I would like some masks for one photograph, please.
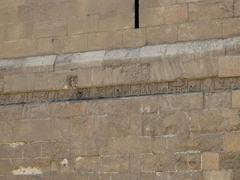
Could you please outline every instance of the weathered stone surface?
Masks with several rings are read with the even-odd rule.
[[[232,180],[232,171],[228,170],[222,170],[220,171],[208,171],[204,173],[204,178],[207,180],[216,180],[214,179],[219,180]]]
[[[240,180],[239,139],[240,121],[239,110],[240,104],[239,91],[240,87],[239,58],[240,48],[239,9],[237,0],[139,0],[140,28],[134,28],[135,14],[134,0],[43,0],[38,1],[26,0],[0,0],[0,58],[5,58],[0,61],[0,180],[31,180],[35,179],[54,180],[70,179],[75,180],[225,180]]]
[[[205,152],[207,153],[203,153],[201,158],[202,164],[202,169],[205,170],[218,170],[219,168],[219,154],[217,153],[213,153]]]
[[[233,108],[237,108],[240,107],[240,91],[233,91],[232,94],[232,106]]]
[[[224,139],[224,150],[227,152],[239,152],[240,150],[240,143],[239,139],[240,133],[235,132],[237,133],[232,132],[234,133],[229,133],[225,134]]]
[[[219,60],[219,77],[231,77],[238,76],[240,75],[240,71],[238,67],[239,67],[240,61],[240,60],[239,56],[228,56],[226,57],[220,57]]]

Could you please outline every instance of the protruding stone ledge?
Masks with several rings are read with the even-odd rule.
[[[179,79],[185,79],[189,80],[219,77],[235,77],[240,76],[240,60],[239,56],[230,56],[225,54],[230,48],[240,52],[236,47],[240,47],[240,36],[222,40],[213,40],[161,45],[153,46],[146,46],[141,48],[104,51],[98,51],[82,53],[25,58],[21,59],[7,59],[0,61],[0,91],[3,93],[13,93],[39,91],[47,91],[64,90],[78,88],[102,87],[122,85],[130,85],[158,82],[168,82],[175,81]]]

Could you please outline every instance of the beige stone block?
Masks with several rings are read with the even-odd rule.
[[[63,37],[43,37],[45,38],[41,38],[37,39],[36,45],[37,53],[35,54],[50,54],[59,53],[63,52],[65,44],[66,39]]]
[[[5,30],[6,33],[4,38],[5,38],[6,41],[11,41],[21,39],[31,39],[33,34],[33,26],[31,22],[27,23],[19,23],[7,24]]]
[[[94,15],[90,15],[90,16],[77,17],[73,17],[69,18],[68,23],[68,34],[70,35],[74,35],[83,33],[96,32],[98,31],[98,16]]]
[[[81,172],[98,172],[99,170],[100,162],[99,164],[100,158],[101,157],[84,157],[78,156],[80,157],[76,157],[74,163],[74,167],[76,171]]]
[[[144,0],[140,0],[140,4],[141,8],[151,8],[163,6],[168,6],[176,4],[176,0],[150,0],[146,1]]]
[[[152,26],[164,24],[177,24],[185,22],[188,20],[187,5],[183,4],[181,5],[176,5],[164,7],[150,8],[146,8],[140,9],[140,19],[141,19],[140,23],[140,27]]]
[[[144,46],[146,43],[146,30],[143,28],[139,28],[141,29],[130,29],[123,31],[123,46],[126,47],[135,47]]]
[[[65,36],[67,33],[67,27],[65,22],[63,21],[58,21],[54,22],[35,22],[33,25],[33,37],[37,38],[46,37],[61,36]]]
[[[212,38],[217,38],[222,37],[222,26],[220,21],[216,20],[217,21],[209,21],[193,22],[179,25],[178,34],[178,40],[182,41],[195,40],[200,40]]]
[[[201,157],[202,165],[202,169],[205,170],[218,170],[219,168],[219,154],[217,153],[210,152],[206,152],[204,153],[203,153]]]
[[[234,132],[230,133],[226,133],[224,136],[224,151],[227,152],[240,152],[240,133],[238,132]]]
[[[107,13],[106,15],[102,15],[99,17],[98,26],[98,31],[111,31],[123,29],[128,29],[133,28],[133,19],[134,19],[132,11],[127,12],[123,12],[119,13],[115,11],[111,13]]]
[[[27,120],[23,121],[16,121],[14,128],[15,140],[18,141],[38,141],[51,140],[55,139],[53,137],[53,128],[51,125],[51,121],[49,120],[40,120],[34,121],[30,120]]]
[[[123,40],[122,37],[122,31],[114,31],[110,32],[104,32],[92,33],[88,34],[88,49],[91,50],[107,49],[118,48],[122,47]]]
[[[223,92],[219,93],[214,93],[206,94],[205,97],[205,108],[223,108],[221,107],[226,108],[230,108],[231,106],[231,93],[227,92]]]
[[[14,134],[15,136],[14,132],[15,134],[14,130],[15,131],[14,127],[15,121],[12,120],[11,121],[11,116],[10,118],[5,114],[6,119],[10,119],[10,120],[4,121],[5,120],[1,118],[0,125],[1,129],[0,133],[1,143],[5,143],[14,142]]]
[[[70,76],[76,76],[76,74],[72,72],[54,72],[52,73],[41,72],[37,73],[27,73],[23,74],[23,73],[19,74],[5,75],[4,78],[5,85],[4,88],[4,92],[29,92],[37,90],[37,91],[42,90],[53,90],[66,89],[71,88],[70,86],[70,82],[68,81]]]
[[[27,56],[31,56],[36,55],[36,45],[34,40],[30,39],[20,39],[16,41],[8,41],[2,42],[0,46],[1,46],[0,53],[0,58],[7,58],[16,57]]]
[[[190,152],[185,154],[183,153],[177,153],[175,159],[176,157],[176,169],[180,171],[195,170],[200,170],[201,168],[201,157],[200,153],[192,153]]]
[[[239,90],[237,91],[232,91],[232,107],[235,108],[239,108],[240,106],[240,91]]]
[[[101,159],[101,172],[128,172],[129,168],[129,157],[127,156],[103,156]]]
[[[219,67],[219,71],[218,76],[221,77],[229,77],[240,76],[240,56],[227,56],[223,57],[219,57],[218,63]]]
[[[34,75],[32,74],[23,74],[19,75],[17,74],[15,75],[5,75],[4,78],[4,92],[11,92],[32,91],[34,88]]]
[[[240,16],[240,1],[239,0],[235,0],[234,3],[234,16]]]
[[[224,108],[216,108],[214,109],[206,109],[198,111],[196,111],[188,113],[188,115],[191,119],[190,124],[189,122],[190,131],[192,132],[204,134],[210,133],[209,134],[224,132],[225,130],[230,131],[238,130],[239,120],[238,114],[237,110],[232,110]]]
[[[233,179],[232,175],[232,171],[230,170],[222,170],[220,171],[208,171],[204,173],[204,180],[231,180]]]
[[[223,37],[228,37],[238,35],[240,34],[240,18],[233,18],[231,19],[224,19],[222,23],[223,23]]]
[[[201,93],[189,93],[191,94],[177,95],[178,96],[174,95],[159,96],[159,109],[168,111],[171,110],[176,110],[193,109],[201,109],[203,106],[203,94]]]
[[[88,35],[86,34],[80,34],[82,35],[78,35],[72,36],[67,38],[65,43],[64,52],[69,53],[69,52],[73,52],[86,51],[88,47]]]
[[[147,44],[154,44],[167,43],[171,43],[177,41],[177,25],[161,25],[161,26],[149,28],[148,27],[146,31],[147,35]]]
[[[5,39],[5,32],[6,26],[2,25],[2,27],[0,24],[0,42],[3,42]]]
[[[163,52],[168,52],[170,53],[168,57],[167,58],[167,53],[165,53],[164,58],[154,61],[150,64],[150,79],[153,81],[170,81],[175,80],[179,78],[184,78],[191,79],[209,77],[215,76],[218,74],[218,70],[216,65],[217,61],[217,59],[212,57],[197,58],[193,58],[191,55],[187,56],[183,55],[176,59],[176,54],[178,54],[179,50],[177,47],[168,47],[170,48]]]
[[[219,3],[208,1],[202,1],[204,2],[193,3],[189,4],[189,17],[191,21],[197,20],[208,19],[208,20],[213,19],[229,17],[232,17],[233,15],[233,3],[232,1],[220,2]]]

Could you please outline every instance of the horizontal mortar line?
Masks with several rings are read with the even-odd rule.
[[[146,96],[163,95],[174,94],[178,95],[190,93],[201,93],[199,92],[214,93],[223,91],[240,90],[240,77],[235,78],[212,78],[208,79],[188,80],[179,80],[171,82],[148,83],[129,85],[97,87],[83,88],[74,88],[67,90],[57,90],[25,92],[17,93],[12,93],[0,94],[0,105],[24,104],[37,103],[61,102],[65,102],[67,101],[72,102],[82,100],[87,101],[105,99],[114,99],[135,97]],[[211,80],[212,82],[210,86],[203,83],[207,80]]]

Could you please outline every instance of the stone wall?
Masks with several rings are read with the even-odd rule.
[[[221,40],[211,40],[149,46],[140,48],[98,51],[60,55],[55,55],[1,60],[0,99],[0,180],[32,180],[36,179],[51,180],[120,180],[124,179],[129,180],[240,180],[240,59],[239,52],[240,36]]]
[[[0,5],[0,58],[54,54],[89,51],[93,50],[134,47],[154,44],[167,43],[173,43],[183,41],[202,40],[216,38],[225,38],[238,35],[240,34],[240,6],[239,0],[140,0],[140,29],[134,29],[134,0],[65,0],[1,0]]]
[[[135,11],[134,0],[0,0],[0,180],[139,180],[240,180],[240,35],[240,0],[140,0],[139,15],[140,21],[139,28],[135,28]]]

